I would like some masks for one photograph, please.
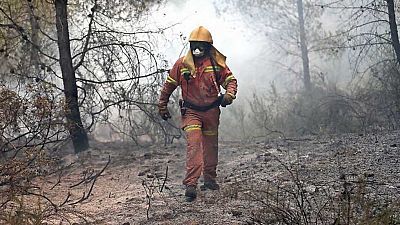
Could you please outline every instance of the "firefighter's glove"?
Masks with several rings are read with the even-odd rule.
[[[235,95],[234,95],[230,93],[225,93],[221,102],[221,106],[223,107],[227,107],[225,106],[232,104],[233,100],[235,99]]]
[[[167,119],[172,118],[168,110],[167,106],[159,106],[159,114],[163,120],[169,120]]]

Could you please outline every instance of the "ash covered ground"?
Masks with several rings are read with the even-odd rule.
[[[78,156],[76,164],[70,167],[60,183],[51,190],[57,203],[64,201],[68,191],[71,199],[79,199],[81,194],[90,190],[90,183],[79,186],[70,192],[69,187],[80,180],[89,171],[99,171],[107,162],[110,155],[111,161],[107,168],[97,179],[89,199],[72,207],[94,224],[282,224],[316,224],[346,224],[362,224],[366,220],[384,221],[386,215],[395,224],[399,224],[400,174],[400,131],[370,134],[351,134],[316,136],[307,136],[292,138],[265,139],[246,143],[232,142],[220,142],[218,181],[221,186],[220,191],[200,191],[197,199],[190,203],[184,201],[184,188],[181,183],[184,175],[185,149],[182,144],[177,144],[142,148],[125,143],[108,143],[92,142],[90,150]],[[45,182],[45,186],[52,188],[58,178],[55,176]]]

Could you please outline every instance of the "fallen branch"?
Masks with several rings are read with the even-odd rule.
[[[88,199],[90,196],[93,190],[93,189],[98,177],[103,173],[110,163],[111,161],[111,157],[109,154],[109,158],[108,161],[101,171],[84,179],[84,180],[75,185],[70,186],[73,187],[75,187],[83,183],[87,183],[92,182],[92,183],[88,192],[87,193],[83,192],[83,196],[78,200],[68,204],[71,205],[75,205],[84,201]],[[68,199],[69,198],[65,199],[68,200]]]

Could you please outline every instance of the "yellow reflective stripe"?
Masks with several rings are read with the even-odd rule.
[[[182,73],[186,72],[190,72],[191,71],[187,68],[184,68],[180,69],[181,74]]]
[[[212,66],[207,66],[206,68],[205,66],[204,72],[214,72],[214,70]],[[220,71],[221,69],[221,67],[217,66],[215,66],[215,71]]]
[[[178,85],[177,81],[172,78],[173,77],[168,76],[166,82],[176,85]]]
[[[225,93],[229,95],[234,99],[236,99],[236,96],[234,94],[230,93]]]
[[[232,75],[231,75],[227,77],[222,85],[223,88],[226,88],[227,84],[232,80],[237,79]]]
[[[218,130],[209,130],[207,131],[203,131],[203,134],[206,136],[214,136],[218,135]]]
[[[184,131],[200,130],[201,130],[201,125],[189,125],[185,127],[184,126]]]

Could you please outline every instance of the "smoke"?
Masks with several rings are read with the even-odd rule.
[[[257,34],[248,26],[243,21],[237,13],[229,15],[230,12],[217,12],[215,4],[212,0],[199,1],[195,0],[184,1],[178,0],[172,0],[167,2],[165,6],[156,13],[153,19],[161,26],[168,26],[175,24],[165,33],[167,41],[160,44],[162,51],[171,67],[175,61],[186,53],[187,47],[184,49],[189,33],[196,27],[201,25],[207,28],[211,33],[213,37],[215,47],[227,57],[227,64],[237,79],[239,84],[239,96],[243,96],[252,92],[249,90],[261,89],[265,89],[274,78],[272,68],[269,64],[269,53],[267,48],[265,48],[267,40],[264,34]]]

